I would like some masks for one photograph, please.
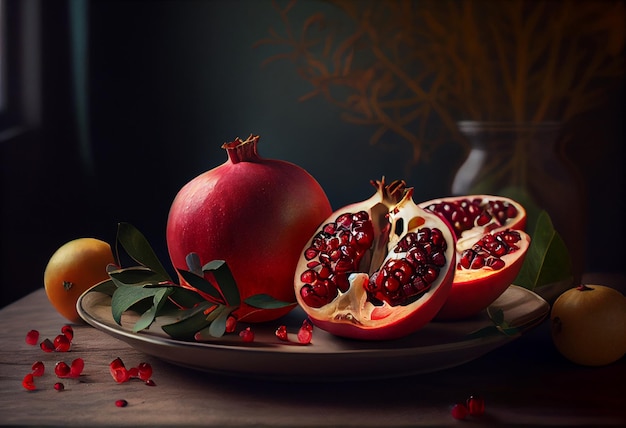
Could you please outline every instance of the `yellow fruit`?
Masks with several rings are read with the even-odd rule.
[[[572,362],[582,365],[591,366],[599,366],[606,365],[618,360],[626,354],[626,297],[615,289],[599,285],[582,285],[566,291],[557,298],[553,305],[551,312],[551,322],[553,342],[560,353]]]
[[[68,242],[61,246],[51,257],[44,272],[44,285],[48,299],[58,312],[70,321],[77,322],[81,320],[76,309],[76,303],[82,293],[97,283],[109,278],[106,269],[107,265],[115,263],[110,244],[94,238],[80,238]]]

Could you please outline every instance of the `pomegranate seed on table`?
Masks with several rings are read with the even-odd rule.
[[[128,404],[127,400],[123,399],[120,399],[115,401],[115,405],[118,407],[126,407]]]
[[[60,382],[56,382],[53,387],[54,387],[55,390],[59,391],[63,391],[65,387],[64,388],[64,384]]]
[[[239,334],[240,336],[244,342],[250,342],[254,341],[254,333],[249,326],[246,329],[241,331]]]
[[[40,348],[45,352],[49,353],[55,351],[55,347],[53,343],[48,339],[46,338],[45,340],[40,343]]]
[[[36,361],[32,366],[32,372],[33,376],[39,377],[43,375],[45,371],[45,367],[43,362],[41,361]]]
[[[452,417],[458,420],[462,420],[467,418],[468,414],[468,410],[466,406],[462,403],[458,403],[453,406],[451,413]]]
[[[53,343],[55,351],[60,352],[67,352],[70,350],[71,346],[71,342],[65,334],[61,334],[56,336]]]
[[[141,362],[137,367],[138,373],[138,377],[142,380],[146,381],[150,379],[152,375],[152,368],[150,364],[145,362]]]
[[[60,361],[56,363],[55,368],[55,374],[60,378],[65,378],[69,376],[71,370],[69,366],[64,362]]]
[[[66,336],[69,341],[72,341],[74,332],[72,326],[70,325],[65,325],[61,328],[61,332]]]
[[[34,378],[32,373],[28,373],[30,374],[25,375],[22,381],[22,386],[26,389],[30,391],[32,391],[36,389],[36,385],[34,383]]]
[[[30,330],[27,334],[25,340],[27,344],[31,345],[35,345],[38,343],[39,337],[39,332],[36,330]]]
[[[280,325],[277,329],[275,333],[276,336],[279,340],[284,341],[289,341],[287,329],[285,325]]]
[[[481,396],[475,395],[471,395],[467,400],[466,405],[471,416],[483,416],[485,409],[485,404],[484,400]]]

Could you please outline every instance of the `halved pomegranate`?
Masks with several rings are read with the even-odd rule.
[[[522,230],[526,223],[526,211],[520,204],[511,199],[499,196],[483,195],[466,196],[438,199],[420,203],[420,207],[438,214],[447,221],[456,238],[456,266],[452,288],[444,305],[435,318],[439,320],[450,320],[466,318],[480,312],[496,300],[509,286],[518,274],[522,266],[531,238]]]
[[[298,302],[316,326],[338,336],[369,340],[395,339],[410,334],[432,320],[443,305],[450,289],[455,267],[454,238],[445,222],[436,215],[420,208],[412,201],[413,188],[406,188],[404,181],[395,181],[386,186],[384,179],[372,182],[378,191],[366,201],[349,205],[335,212],[322,224],[304,247],[295,274],[295,292]]]

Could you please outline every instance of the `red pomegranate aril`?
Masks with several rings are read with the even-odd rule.
[[[45,352],[50,353],[48,352],[53,352],[55,351],[55,347],[53,343],[47,337],[45,340],[40,343],[40,348]]]
[[[34,378],[32,373],[30,373],[25,375],[22,381],[22,386],[26,389],[30,391],[36,390],[36,386],[34,382]]]
[[[117,383],[122,383],[128,381],[130,378],[130,374],[120,357],[115,358],[109,365],[110,374]]]
[[[60,382],[56,382],[53,386],[53,388],[57,391],[63,391],[65,389],[64,384]]]
[[[70,366],[69,366],[65,363],[66,362],[60,361],[56,363],[55,368],[55,373],[57,377],[64,378],[68,377],[71,371]]]
[[[67,337],[65,334],[60,334],[55,337],[53,344],[55,351],[60,352],[67,352],[70,350],[71,346],[71,342]]]
[[[452,201],[440,201],[421,206],[427,209],[443,216],[451,225],[458,238],[465,231],[471,229],[476,226],[484,227],[493,220],[499,225],[504,225],[508,220],[516,218],[519,213],[517,209],[511,202],[502,200],[490,200],[481,197],[470,200],[463,198]]]
[[[478,417],[483,415],[485,411],[485,404],[484,400],[481,396],[477,395],[472,395],[467,399],[466,404],[468,410],[470,415],[473,416]]]
[[[502,256],[513,253],[520,248],[515,244],[521,240],[520,232],[508,229],[507,230],[485,235],[469,249],[466,249],[461,255],[457,268],[472,269],[481,269],[485,267],[489,267],[494,270],[498,270],[503,268],[505,264],[501,259]]]
[[[32,372],[33,376],[38,377],[43,376],[43,375],[45,371],[45,366],[43,362],[41,361],[36,361],[32,366]]]
[[[81,374],[84,368],[84,360],[81,358],[76,358],[71,363],[69,376],[72,377],[79,377]]]
[[[39,332],[36,330],[30,330],[26,335],[25,342],[30,345],[35,345],[38,343],[39,337]]]
[[[149,379],[145,381],[145,384],[148,386],[156,386],[156,383],[151,379]]]
[[[467,408],[466,405],[465,405],[461,403],[457,403],[452,407],[451,414],[453,418],[458,420],[462,420],[466,419],[469,413]]]
[[[128,377],[131,378],[135,378],[139,377],[139,371],[137,367],[132,367],[126,371],[128,371]]]
[[[138,377],[142,380],[146,381],[151,378],[153,372],[152,368],[150,364],[145,362],[141,362],[137,367],[138,371]]]
[[[116,400],[115,403],[116,406],[122,408],[122,407],[126,407],[128,404],[127,400],[123,399],[118,399],[120,400]]]
[[[64,325],[61,329],[61,332],[66,336],[69,341],[72,341],[73,339],[74,332],[72,326],[68,325]]]
[[[275,334],[278,339],[282,341],[289,341],[287,329],[285,325],[281,325],[276,329]]]
[[[237,319],[235,316],[229,315],[226,321],[225,332],[228,333],[233,333],[236,329],[237,323]]]
[[[302,325],[299,330],[297,335],[299,343],[304,344],[308,344],[311,342],[312,338],[313,330],[313,326],[309,320],[305,319]]]
[[[240,336],[244,342],[253,342],[255,337],[253,332],[250,327],[247,327],[247,328],[241,331],[239,335],[241,335]]]

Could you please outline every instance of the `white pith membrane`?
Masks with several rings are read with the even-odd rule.
[[[384,181],[379,184],[379,191],[366,201],[345,207],[342,212],[350,212],[367,211],[374,226],[375,238],[367,254],[361,259],[358,271],[350,274],[348,278],[350,285],[346,293],[339,290],[336,298],[320,308],[310,307],[302,299],[300,291],[304,284],[300,279],[301,273],[308,269],[306,260],[303,256],[298,265],[295,276],[296,286],[296,296],[299,304],[312,319],[352,325],[361,329],[375,328],[384,325],[390,325],[407,318],[407,315],[416,311],[436,292],[444,281],[449,285],[455,264],[454,239],[447,225],[435,214],[424,210],[415,204],[412,198],[413,189],[404,189],[400,202],[390,200],[382,189]],[[407,304],[393,306],[383,301],[374,303],[368,299],[366,287],[372,275],[385,264],[387,260],[405,258],[406,252],[393,252],[399,241],[411,232],[416,232],[422,228],[439,229],[447,244],[445,251],[445,265],[440,267],[437,279],[431,283],[429,289]],[[327,221],[333,222],[338,214],[334,213]]]

